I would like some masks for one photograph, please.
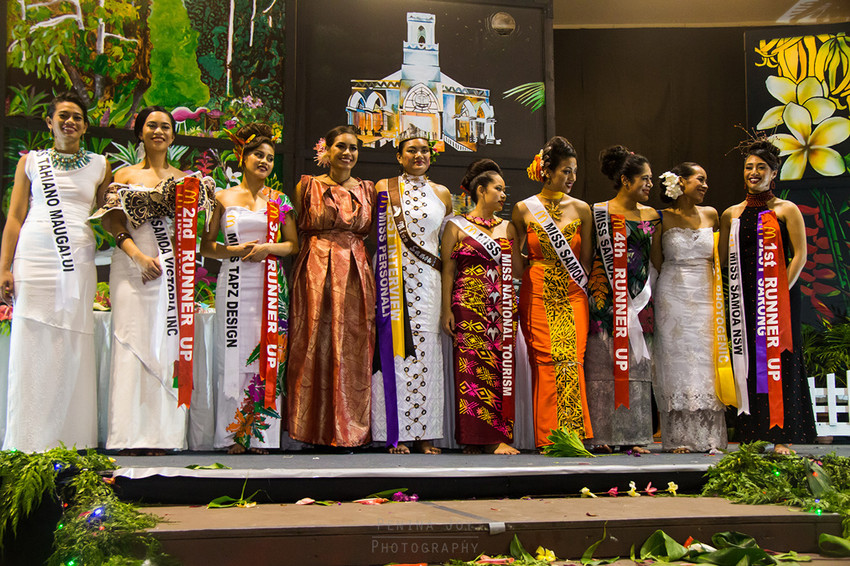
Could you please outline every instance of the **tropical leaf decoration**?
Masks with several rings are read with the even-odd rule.
[[[132,142],[127,142],[126,146],[121,145],[114,141],[112,144],[116,151],[106,153],[113,163],[113,171],[114,171],[127,166],[134,165],[142,161],[137,151],[137,144]]]
[[[544,106],[545,102],[545,84],[542,82],[532,82],[519,85],[508,90],[503,93],[503,98],[515,98],[517,102],[525,106],[531,107],[531,111],[535,112]]]
[[[41,92],[37,92],[34,87],[20,87],[9,86],[12,96],[9,107],[8,116],[19,115],[40,118],[45,114],[49,105],[49,98],[47,93]]]

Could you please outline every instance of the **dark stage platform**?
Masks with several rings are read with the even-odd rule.
[[[145,503],[172,504],[204,504],[221,495],[239,496],[244,486],[247,494],[261,489],[258,502],[291,503],[305,497],[321,500],[352,501],[380,491],[405,487],[427,500],[540,496],[576,495],[584,486],[597,493],[615,486],[624,491],[632,480],[642,490],[649,482],[663,490],[671,480],[679,485],[681,493],[699,493],[705,471],[723,455],[661,453],[657,443],[650,454],[639,457],[624,454],[604,455],[593,458],[553,458],[535,454],[508,456],[486,455],[465,455],[459,452],[449,452],[439,455],[394,455],[375,450],[344,454],[324,454],[305,451],[270,455],[230,455],[220,452],[195,452],[155,457],[116,457],[121,468],[114,473],[120,497]],[[850,445],[798,445],[793,447],[801,455],[823,455],[834,451],[841,455],[850,456]],[[191,465],[208,465],[219,463],[232,469],[200,470],[185,468]]]

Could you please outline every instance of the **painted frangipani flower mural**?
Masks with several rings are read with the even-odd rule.
[[[809,324],[825,324],[850,309],[850,174],[850,78],[850,47],[845,26],[828,26],[810,34],[793,37],[772,37],[769,32],[755,35],[755,40],[749,44],[748,72],[754,71],[748,80],[754,119],[760,119],[755,129],[765,132],[779,149],[784,161],[780,170],[777,196],[794,201],[804,216],[807,257],[798,285],[808,304],[802,319]]]
[[[787,157],[780,171],[780,180],[801,180],[808,162],[818,174],[825,176],[835,176],[843,174],[846,167],[842,156],[830,147],[845,141],[850,135],[850,120],[842,117],[831,117],[817,123],[808,108],[789,101],[783,110],[782,119],[793,135],[785,134],[774,134],[770,139],[780,150],[780,155]]]
[[[803,178],[808,164],[819,175],[832,177],[841,175],[848,171],[846,159],[834,148],[850,137],[850,121],[847,117],[850,92],[850,46],[844,33],[764,40],[755,51],[762,58],[759,65],[774,68],[777,72],[765,80],[765,88],[780,104],[769,108],[756,126],[756,130],[780,130],[769,138],[779,147],[786,159],[780,173],[780,180],[798,180]]]

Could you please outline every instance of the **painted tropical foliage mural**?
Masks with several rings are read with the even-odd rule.
[[[169,162],[184,171],[201,171],[215,179],[219,189],[239,183],[241,175],[229,143],[209,138],[226,138],[226,131],[254,121],[271,123],[279,139],[282,135],[283,115],[285,36],[284,0],[15,0],[7,3],[6,74],[4,147],[2,186],[4,215],[7,208],[17,160],[26,153],[52,144],[46,128],[41,120],[55,91],[73,90],[88,104],[90,129],[83,142],[88,150],[107,155],[113,170],[139,162],[142,156],[131,132],[137,111],[148,105],[162,105],[172,112],[181,138],[169,149]],[[207,305],[212,303],[215,282],[203,265],[197,271],[196,300]],[[94,226],[103,262],[108,262],[111,237],[100,226]],[[283,171],[279,163],[268,184],[279,189]]]
[[[747,34],[748,58],[748,114],[757,131],[767,134],[780,149],[783,160],[778,186],[780,195],[797,203],[805,218],[808,249],[808,259],[800,280],[804,297],[804,320],[811,324],[827,324],[850,313],[850,166],[850,42],[847,25],[820,30],[806,35],[779,37]]]
[[[196,136],[223,137],[223,129],[258,120],[282,126],[284,42],[284,0],[57,0],[52,2],[19,0],[7,3],[7,56],[8,72],[7,115],[19,115],[42,108],[32,105],[49,99],[53,91],[74,89],[89,106],[91,124],[103,127],[130,128],[136,112],[143,106],[157,104],[172,110],[181,133]],[[28,90],[19,85],[37,85]]]

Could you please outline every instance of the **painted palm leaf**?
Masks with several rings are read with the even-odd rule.
[[[545,86],[543,82],[531,82],[516,86],[508,90],[503,93],[503,98],[509,98],[514,97],[516,101],[525,106],[530,106],[533,113],[545,105]]]

